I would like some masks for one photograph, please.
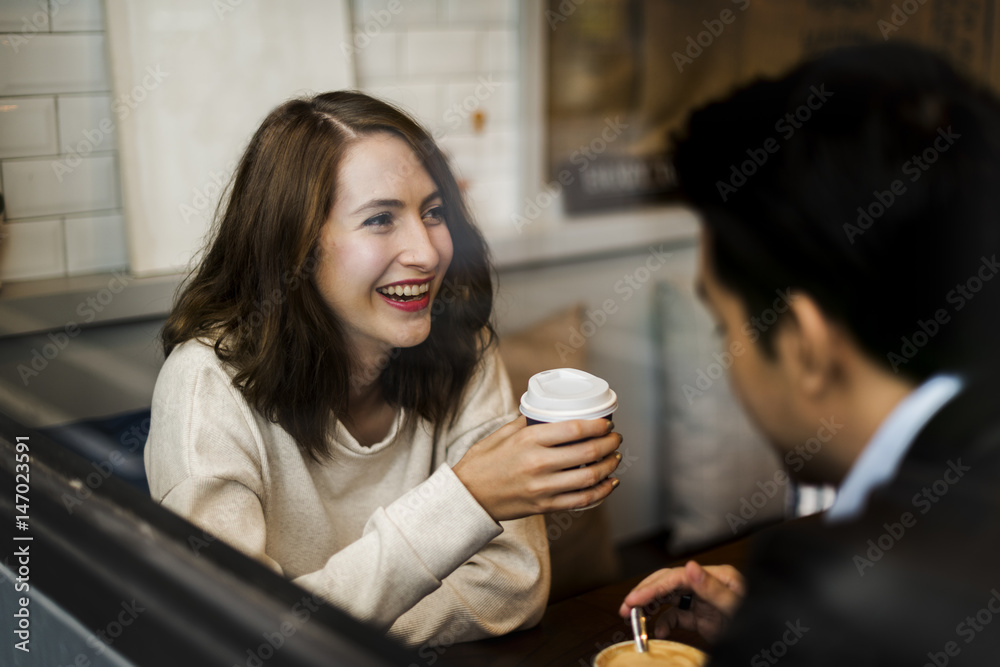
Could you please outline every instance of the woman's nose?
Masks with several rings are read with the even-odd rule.
[[[419,215],[406,221],[405,232],[402,236],[400,259],[402,263],[427,271],[431,271],[438,265],[439,255],[431,237],[430,232]]]

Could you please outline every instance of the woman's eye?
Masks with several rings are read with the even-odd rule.
[[[389,213],[381,213],[364,221],[363,226],[372,226],[379,227],[391,224],[392,218]]]
[[[446,222],[445,210],[443,206],[435,206],[427,211],[424,215],[425,219],[431,219],[440,222]]]

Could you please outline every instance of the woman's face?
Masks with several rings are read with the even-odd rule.
[[[320,232],[317,283],[320,294],[346,327],[353,352],[367,361],[393,347],[412,347],[424,341],[431,331],[431,305],[439,291],[454,251],[444,216],[443,201],[433,180],[408,145],[401,139],[387,132],[361,138],[347,150],[339,169],[332,212]]]

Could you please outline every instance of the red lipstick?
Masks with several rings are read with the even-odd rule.
[[[376,288],[376,291],[383,300],[389,305],[399,310],[406,312],[417,312],[424,309],[429,305],[430,299],[430,289],[433,276],[432,277],[423,279],[410,279],[398,281]],[[406,287],[408,286],[426,286],[426,291],[415,298],[412,296],[403,300],[399,299],[402,295],[398,294],[388,295],[382,290],[391,291],[397,287]]]
[[[430,295],[429,292],[419,298],[408,301],[397,301],[381,293],[378,295],[389,305],[405,312],[416,312],[422,310],[428,306],[430,301]]]

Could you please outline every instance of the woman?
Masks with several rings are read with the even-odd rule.
[[[484,241],[473,225],[445,159],[425,131],[396,108],[356,92],[336,92],[284,103],[266,118],[241,159],[207,254],[183,289],[162,334],[167,358],[156,385],[146,464],[153,498],[355,616],[412,645],[443,634],[463,641],[531,626],[541,617],[548,591],[548,552],[541,512],[583,507],[610,494],[621,440],[604,419],[525,427],[493,343],[491,270]]]

